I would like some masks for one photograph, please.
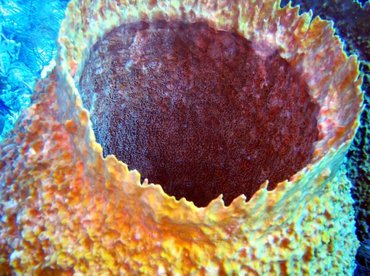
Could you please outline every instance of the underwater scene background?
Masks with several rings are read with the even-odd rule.
[[[56,41],[58,37],[59,28],[69,1],[65,0],[14,0],[10,1],[0,0],[0,141],[4,140],[13,128],[22,111],[31,105],[34,88],[37,80],[46,77],[55,64],[57,49]],[[361,117],[361,124],[351,147],[347,155],[346,164],[347,174],[353,185],[351,191],[354,202],[353,207],[355,211],[356,223],[356,235],[361,243],[356,258],[357,267],[354,275],[370,275],[370,131],[370,112],[369,107],[370,101],[370,1],[333,0],[325,1],[293,0],[292,4],[300,6],[302,12],[312,10],[314,15],[319,15],[324,19],[333,20],[336,33],[344,43],[346,53],[355,55],[359,58],[363,81],[362,88],[365,94],[364,101],[365,107]],[[289,1],[283,0],[280,6],[285,6]]]

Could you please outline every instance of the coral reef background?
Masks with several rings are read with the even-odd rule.
[[[48,63],[52,62],[56,50],[55,41],[57,36],[60,22],[63,17],[65,7],[68,1],[63,0],[57,1],[34,1],[30,0],[24,1],[16,0],[11,2],[5,1],[0,1],[0,114],[0,140],[2,140],[11,129],[22,110],[30,105],[35,80],[46,73]],[[359,251],[357,272],[360,276],[369,271],[369,267],[370,214],[369,210],[370,202],[370,164],[369,160],[370,148],[369,142],[370,136],[369,124],[370,118],[369,106],[370,102],[370,77],[369,73],[370,49],[369,37],[370,31],[370,5],[369,1],[361,1],[363,6],[359,3],[348,0],[317,1],[297,0],[292,3],[301,6],[303,10],[312,9],[314,15],[319,15],[326,19],[333,20],[338,34],[345,42],[347,52],[356,54],[360,57],[364,80],[363,88],[365,92],[365,103],[367,107],[362,114],[361,125],[354,142],[348,155],[347,168],[347,173],[353,184],[352,194],[356,202],[354,206],[356,211],[357,235],[362,244]],[[283,5],[289,1],[283,1]]]
[[[55,0],[49,1],[27,0],[21,0],[7,1],[0,1],[0,99],[4,104],[0,104],[0,141],[3,140],[7,133],[12,129],[22,110],[26,108],[30,105],[36,79],[40,77],[43,69],[52,61],[56,53],[56,41],[58,34],[61,20],[63,19],[65,10],[68,0]],[[5,111],[7,106],[11,108],[11,113]]]

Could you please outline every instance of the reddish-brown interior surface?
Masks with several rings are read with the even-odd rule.
[[[305,166],[311,159],[314,142],[318,139],[317,120],[318,106],[311,101],[306,84],[277,52],[265,59],[256,54],[247,40],[237,34],[223,31],[216,31],[204,23],[189,24],[181,22],[156,21],[151,23],[141,22],[123,25],[107,34],[94,46],[86,63],[80,81],[80,90],[84,105],[90,112],[96,138],[104,150],[104,155],[113,154],[128,165],[130,169],[136,169],[150,182],[159,183],[167,193],[178,198],[184,197],[199,206],[205,206],[220,194],[224,195],[225,204],[230,204],[233,199],[243,193],[249,199],[266,179],[270,180],[269,189],[273,189],[277,183],[286,179]]]

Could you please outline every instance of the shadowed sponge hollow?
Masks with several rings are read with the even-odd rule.
[[[309,162],[313,152],[313,143],[319,138],[316,118],[319,108],[310,99],[307,85],[291,67],[275,52],[263,59],[256,54],[248,41],[234,33],[213,30],[204,23],[187,24],[182,22],[155,21],[149,24],[144,22],[123,25],[107,34],[94,46],[80,79],[80,91],[84,106],[89,110],[96,139],[102,145],[105,155],[113,154],[131,168],[139,170],[143,177],[161,185],[166,193],[179,199],[183,196],[202,208],[222,193],[224,202],[229,205],[240,193],[250,198],[265,180],[270,180],[269,189],[273,189],[277,183],[288,178]]]

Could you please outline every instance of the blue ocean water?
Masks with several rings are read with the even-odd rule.
[[[68,1],[64,0],[14,0],[10,1],[0,1],[0,142],[13,127],[22,110],[30,105],[34,86],[36,79],[40,77],[42,70],[54,59],[56,52],[56,41],[58,34],[60,23],[64,16],[64,12]]]
[[[0,141],[4,139],[13,127],[22,111],[30,105],[34,86],[37,79],[45,75],[49,67],[53,65],[56,52],[56,41],[61,22],[68,0],[0,0]],[[297,1],[293,4],[300,4],[304,10],[312,9],[315,14],[334,20],[339,34],[343,38],[348,52],[358,55],[362,61],[362,69],[365,75],[364,89],[368,99],[369,91],[369,72],[370,16],[369,0],[354,1],[342,0],[321,1],[317,0],[307,1],[303,0]],[[358,264],[356,275],[370,275],[370,242],[368,233],[367,238],[362,240],[362,245],[359,251]],[[366,146],[359,142],[353,149],[354,153],[360,147]],[[367,131],[369,122],[363,119],[363,126]],[[365,130],[361,135],[370,135]],[[288,1],[284,0],[281,5],[285,5]]]

